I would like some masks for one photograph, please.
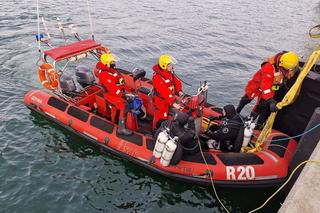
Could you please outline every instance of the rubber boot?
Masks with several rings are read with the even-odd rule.
[[[118,134],[125,135],[132,135],[132,131],[128,129],[127,130],[125,126],[126,120],[127,119],[119,119],[117,131]]]
[[[251,102],[251,99],[248,99],[250,98],[246,95],[244,95],[241,99],[236,110],[237,113],[239,114],[246,105]]]
[[[266,122],[266,121],[268,118],[270,114],[270,112],[267,108],[265,111],[261,112],[258,118],[257,123],[256,125],[258,125],[256,126],[262,130]]]

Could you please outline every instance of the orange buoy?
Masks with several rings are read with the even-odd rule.
[[[106,53],[111,54],[111,51],[106,47],[102,46],[98,48],[97,49],[97,55],[100,59],[101,55],[102,55]]]
[[[41,83],[45,88],[49,90],[53,90],[57,88],[58,84],[58,75],[54,68],[51,64],[45,63],[41,65],[40,65],[38,69],[38,73]]]

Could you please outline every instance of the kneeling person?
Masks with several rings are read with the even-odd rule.
[[[214,124],[210,126],[208,132],[207,130],[207,134],[212,140],[208,140],[210,147],[210,141],[219,149],[223,151],[232,151],[236,152],[240,151],[241,146],[242,142],[244,127],[243,119],[240,114],[237,114],[234,105],[226,105],[223,109],[223,115],[219,117],[215,118],[211,118],[211,120],[218,119],[223,121],[219,124]]]
[[[198,140],[196,136],[195,131],[194,119],[186,113],[178,112],[177,112],[171,124],[169,124],[171,138],[177,136],[179,139],[179,145],[180,143],[182,150],[183,148],[183,155],[187,155],[194,154],[200,151],[199,148],[198,144]]]

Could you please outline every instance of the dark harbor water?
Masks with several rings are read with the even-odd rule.
[[[36,0],[2,0],[0,4],[0,64],[1,68],[0,93],[0,212],[184,212],[223,212],[210,187],[205,187],[174,181],[148,171],[109,153],[104,153],[86,141],[39,116],[29,111],[23,104],[24,94],[32,88],[41,88],[38,78],[36,62],[39,57],[34,37],[37,32]],[[189,93],[194,93],[200,81],[207,80],[210,84],[208,100],[219,106],[231,103],[236,104],[242,95],[245,84],[264,59],[281,50],[293,50],[305,59],[317,43],[308,37],[309,28],[320,23],[320,3],[316,0],[283,1],[245,0],[162,1],[146,0],[136,1],[120,0],[114,1],[90,0],[95,38],[107,46],[121,59],[120,64],[127,68],[137,66],[148,71],[148,77],[152,74],[151,67],[162,53],[169,53],[177,59],[176,71],[186,81],[193,85],[184,89]],[[65,24],[77,23],[81,37],[90,37],[90,31],[86,0],[49,0],[40,2],[40,15],[44,15],[55,46],[63,42],[55,24],[56,17],[60,17]],[[246,212],[260,206],[276,189],[238,189],[218,188],[218,194],[227,208],[233,212]],[[280,194],[262,211],[267,212],[276,212],[284,198]],[[69,43],[74,40],[66,28]]]

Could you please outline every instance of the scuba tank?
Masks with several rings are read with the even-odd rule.
[[[160,161],[161,165],[165,166],[169,166],[170,164],[170,162],[177,147],[177,142],[176,144],[177,137],[174,137],[174,138],[167,141],[166,144],[164,151],[162,153]]]
[[[194,131],[194,123],[193,119],[189,121],[189,116],[185,113],[177,112],[174,116],[173,121],[165,122],[162,123],[162,130],[159,134],[157,138],[155,147],[153,153],[153,155],[157,158],[161,157],[160,164],[164,166],[169,166],[170,164],[174,165],[178,163],[182,157],[183,151],[181,144],[180,144],[179,148],[177,142],[181,143],[180,139],[184,138],[184,142],[186,140],[188,135],[186,131],[187,131],[185,125],[189,124],[190,128],[188,131]]]
[[[160,158],[165,147],[166,143],[168,140],[169,139],[166,130],[162,130],[164,131],[160,132],[157,138],[155,146],[153,151],[153,155],[157,158]]]
[[[245,122],[244,134],[243,139],[242,147],[246,147],[249,143],[253,134],[253,131],[256,125],[253,121],[252,118],[246,121]]]

